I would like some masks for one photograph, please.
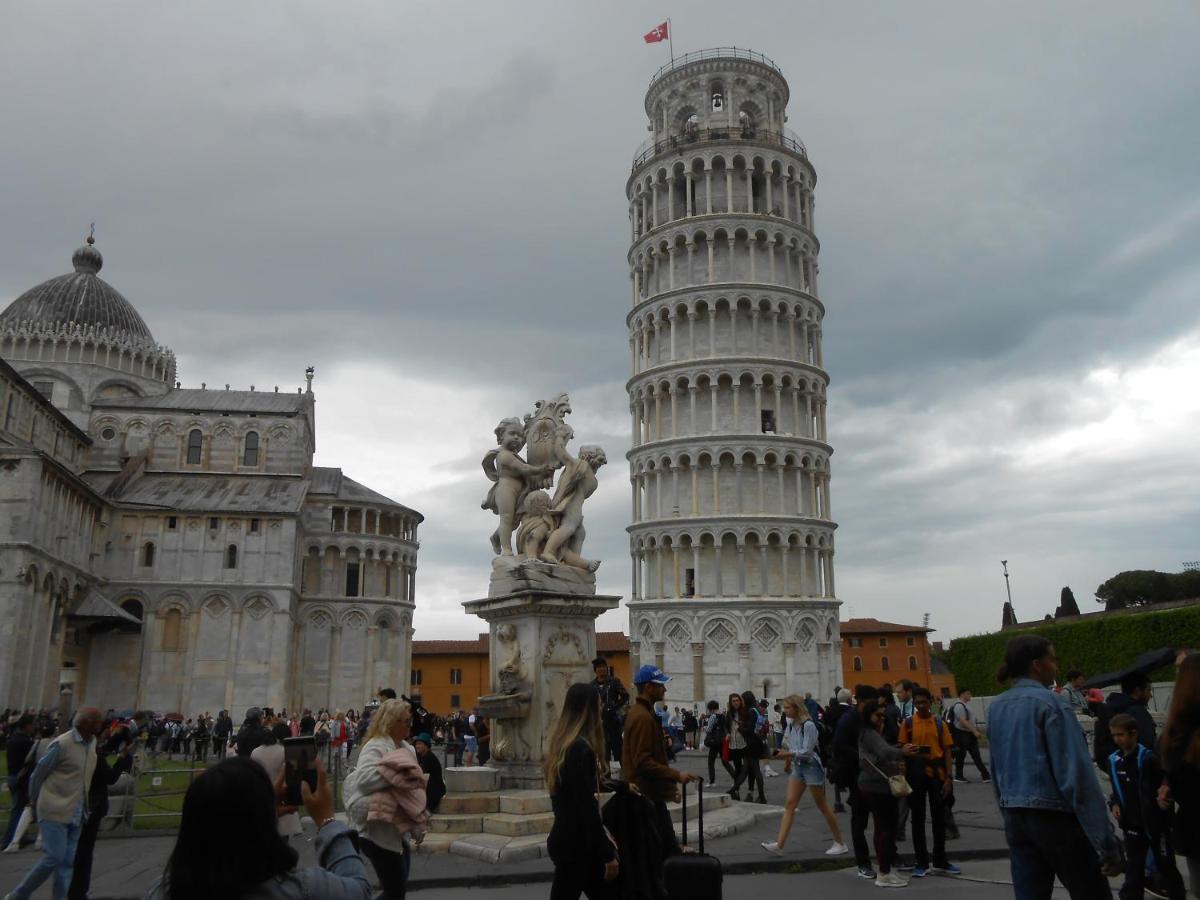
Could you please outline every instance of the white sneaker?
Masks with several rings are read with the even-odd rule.
[[[842,855],[848,853],[848,847],[842,843],[834,842],[829,849],[825,851],[825,855],[833,856]]]
[[[782,851],[777,841],[770,841],[768,842],[762,842],[761,845],[763,849],[770,853],[778,856],[782,855]]]
[[[901,877],[893,872],[885,873],[881,873],[876,876],[875,885],[881,887],[904,887],[908,885],[908,880]]]
[[[14,853],[19,852],[20,849],[18,841],[14,841],[11,843],[0,852],[7,853]]]

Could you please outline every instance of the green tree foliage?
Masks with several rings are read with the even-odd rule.
[[[1187,571],[1179,573],[1164,573],[1151,570],[1129,570],[1117,574],[1098,587],[1095,592],[1098,603],[1103,603],[1106,610],[1145,606],[1177,600],[1200,598],[1200,571]]]
[[[1074,667],[1089,676],[1121,668],[1144,651],[1165,646],[1182,647],[1200,647],[1200,605],[1178,609],[1142,612],[1069,621],[1040,623],[1031,627],[955,639],[947,650],[938,654],[954,674],[957,686],[981,695],[993,695],[1007,688],[995,680],[996,671],[1003,660],[1004,649],[1009,639],[1019,634],[1032,633],[1043,635],[1053,642],[1062,674]],[[1156,681],[1172,678],[1169,670],[1158,675]]]
[[[1081,614],[1076,600],[1069,586],[1062,587],[1059,606],[1055,613],[1055,619],[1064,616],[1076,616]]]

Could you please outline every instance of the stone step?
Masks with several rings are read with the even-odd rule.
[[[488,813],[503,811],[516,811],[503,809],[501,802],[502,796],[495,792],[480,792],[476,793],[448,793],[444,795],[438,807],[438,811],[435,815],[453,814]]]
[[[477,833],[483,831],[483,824],[484,814],[439,814],[432,817],[429,824],[429,831],[433,833],[454,833],[458,834]]]
[[[706,818],[712,812],[732,806],[734,802],[728,794],[714,794],[705,794],[703,800],[704,804],[703,808]],[[694,826],[697,816],[699,798],[694,792],[689,792],[687,799],[687,805],[689,825]],[[678,823],[682,821],[682,805],[678,803],[668,803],[667,806],[673,822]]]
[[[493,768],[485,767],[451,767],[444,769],[444,778],[448,793],[463,793],[496,792],[499,788],[499,771]]]
[[[547,857],[546,846],[547,832],[529,835],[515,836],[488,834],[468,835],[461,837],[449,844],[448,853],[489,863],[516,863]],[[421,852],[442,852],[433,846],[427,851],[422,843]]]
[[[521,790],[519,791],[502,791],[499,796],[499,812],[517,814],[547,813],[552,811],[552,804],[549,792],[536,790]]]
[[[717,839],[733,835],[751,827],[760,820],[783,815],[783,807],[750,803],[731,803],[728,807],[714,810],[710,816],[706,807],[704,834],[706,840]],[[692,819],[689,808],[688,836],[690,843],[695,844],[697,840],[696,822]],[[682,828],[680,822],[675,822],[676,835],[682,840]]]
[[[554,822],[554,813],[514,814],[500,812],[483,816],[483,832],[494,835],[521,836],[543,833],[548,833]]]

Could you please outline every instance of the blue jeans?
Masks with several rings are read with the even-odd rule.
[[[2,841],[0,841],[0,848],[6,847],[11,842],[22,811],[26,805],[25,791],[18,792],[16,786],[19,775],[13,774],[5,778],[9,789],[11,800],[11,805],[9,821]]]
[[[54,900],[65,900],[69,890],[76,847],[81,830],[81,823],[64,823],[41,821],[40,827],[43,844],[43,856],[20,883],[13,889],[10,895],[14,900],[27,900],[52,874],[54,878],[53,894]]]
[[[1075,816],[1069,813],[1025,808],[1006,808],[1002,810],[1007,841],[1010,849],[1010,864],[1015,900],[1051,900],[1056,876],[1067,890],[1071,900],[1094,900],[1112,896],[1108,880],[1103,874],[1099,858]]]

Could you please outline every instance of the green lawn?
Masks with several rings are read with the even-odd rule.
[[[139,830],[174,829],[178,827],[183,798],[192,780],[208,766],[216,762],[212,759],[207,763],[196,763],[161,757],[153,759],[147,758],[136,784],[137,798],[134,807],[134,828]],[[0,831],[7,826],[12,801],[6,791],[0,805]],[[344,811],[340,781],[336,793],[336,809]],[[6,756],[0,752],[0,776],[7,776]]]

